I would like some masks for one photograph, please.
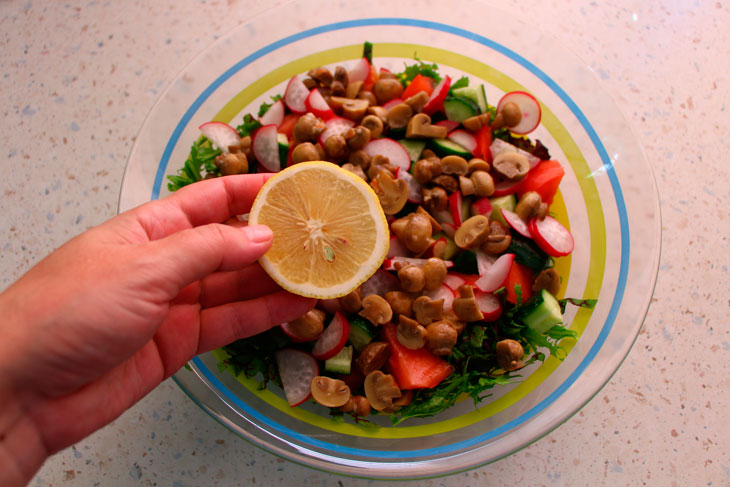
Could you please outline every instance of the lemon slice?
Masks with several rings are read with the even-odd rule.
[[[362,179],[332,163],[320,161],[313,161],[294,165],[278,173],[266,182],[254,201],[249,217],[249,224],[265,224],[271,228],[274,236],[272,247],[259,261],[263,268],[281,287],[296,294],[323,299],[343,296],[354,290],[378,269],[386,256],[389,245],[389,233],[386,219],[376,194]]]

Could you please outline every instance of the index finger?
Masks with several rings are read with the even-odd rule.
[[[265,173],[228,176],[201,181],[184,187],[171,195],[161,200],[148,203],[134,210],[135,215],[151,240],[155,240],[181,230],[211,223],[221,223],[236,215],[248,213],[255,198],[265,181],[273,175]]]

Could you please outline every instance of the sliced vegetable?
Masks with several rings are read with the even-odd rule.
[[[368,77],[369,77],[371,69],[371,64],[366,57],[362,57],[358,62],[349,72],[349,82],[356,82],[360,81],[365,82]]]
[[[399,387],[403,390],[433,388],[452,373],[454,369],[449,363],[434,355],[424,348],[413,350],[403,347],[397,339],[396,326],[392,324],[386,324],[383,330],[384,337],[391,347],[391,355],[389,359],[390,367]]]
[[[518,125],[509,128],[511,132],[522,135],[526,134],[533,131],[539,125],[541,117],[541,110],[539,102],[530,94],[523,91],[514,91],[504,95],[500,100],[497,107],[498,114],[506,103],[514,103],[519,107],[522,117]]]
[[[354,347],[355,351],[359,352],[376,337],[376,328],[369,322],[359,316],[354,316],[349,320],[350,324],[350,334],[348,339],[350,344]]]
[[[510,303],[517,304],[517,292],[515,287],[519,286],[522,304],[532,297],[532,285],[535,275],[533,270],[529,267],[518,262],[514,262],[503,284],[506,290],[506,300]]]
[[[534,309],[525,315],[522,319],[530,328],[540,333],[544,333],[554,326],[562,323],[563,318],[558,300],[544,288],[538,296]]]
[[[502,314],[503,308],[500,300],[491,293],[480,292],[478,289],[474,291],[474,296],[478,307],[484,316],[484,321],[493,321],[499,318]]]
[[[315,88],[310,90],[309,94],[305,100],[305,105],[308,111],[325,121],[326,121],[335,116],[334,113],[318,89]]]
[[[386,138],[372,140],[362,149],[372,157],[378,154],[388,158],[391,164],[393,164],[397,166],[405,172],[409,170],[411,163],[409,155],[405,148],[395,140]]]
[[[400,291],[400,282],[396,276],[382,269],[378,269],[367,281],[361,285],[361,296],[365,297],[371,294],[376,294],[382,297],[389,291]]]
[[[348,320],[339,312],[334,315],[332,320],[320,337],[315,343],[312,352],[312,356],[319,360],[326,360],[334,356],[343,348],[349,337],[350,327]]]
[[[430,139],[427,145],[434,153],[440,157],[444,157],[450,155],[455,155],[463,157],[467,159],[471,157],[471,152],[459,144],[445,138],[443,139]]]
[[[286,153],[282,162],[279,149],[279,142],[277,134],[277,126],[272,124],[261,127],[253,134],[252,148],[253,154],[260,165],[270,172],[277,172],[286,166]]]
[[[493,292],[499,288],[505,280],[513,264],[514,258],[514,254],[502,254],[489,268],[486,272],[477,279],[474,284],[480,291],[489,293]]]
[[[386,111],[390,111],[390,109],[404,102],[402,98],[394,98],[383,104],[382,106]]]
[[[529,171],[516,190],[518,196],[530,191],[536,191],[541,197],[542,201],[551,204],[557,191],[565,172],[559,162],[551,160],[541,162],[541,163]]]
[[[494,138],[489,145],[489,150],[492,157],[495,157],[503,151],[510,151],[517,152],[525,156],[530,164],[531,169],[538,165],[541,160],[536,156],[510,143],[498,138]]]
[[[433,83],[432,79],[419,73],[413,79],[405,89],[402,95],[403,100],[408,98],[417,94],[422,91],[425,91],[427,95],[431,95],[434,89]]]
[[[287,107],[293,112],[300,114],[306,112],[305,100],[309,94],[309,91],[303,82],[301,75],[295,75],[289,82],[285,91],[284,100]]]
[[[338,374],[350,374],[351,370],[353,354],[353,346],[344,346],[336,355],[326,360],[324,366],[325,371]]]
[[[397,172],[396,179],[400,179],[404,181],[408,187],[408,201],[412,203],[419,204],[423,203],[423,196],[421,190],[421,186],[407,170],[403,170],[399,167]]]
[[[543,219],[533,218],[527,223],[534,240],[541,249],[549,255],[555,257],[559,257],[567,255],[571,253],[574,247],[574,241],[570,232],[557,220],[551,216],[547,216]]]
[[[469,86],[451,89],[451,93],[456,96],[468,99],[476,105],[481,113],[487,113],[487,102],[485,89],[483,84],[478,87],[471,87]]]
[[[447,134],[447,138],[463,147],[471,153],[469,154],[475,154],[478,144],[476,138],[470,133],[465,130],[461,129],[456,129]]]
[[[386,258],[391,258],[399,256],[402,257],[407,257],[411,255],[410,251],[406,248],[404,244],[399,240],[397,236],[391,234],[390,239],[390,246]]]
[[[273,124],[277,126],[277,128],[280,126],[284,119],[285,113],[285,106],[282,100],[278,100],[272,104],[272,105],[260,118],[260,123],[263,125],[268,125]]]
[[[313,378],[319,374],[319,367],[317,361],[309,354],[301,350],[289,349],[280,349],[275,352],[275,357],[279,373],[287,401],[292,408],[304,402],[310,397],[311,393],[310,385]]]
[[[460,123],[469,118],[473,117],[479,113],[479,109],[471,100],[460,97],[446,97],[443,103],[443,110],[448,120],[455,121]]]
[[[532,238],[530,231],[526,222],[524,221],[514,212],[504,208],[501,208],[500,211],[503,218],[509,226],[523,236],[528,238]]]
[[[456,228],[460,227],[465,220],[469,218],[470,199],[463,197],[460,191],[456,191],[448,196],[449,210]]]
[[[477,146],[474,152],[474,156],[481,158],[491,164],[493,158],[491,150],[492,140],[493,137],[491,127],[485,125],[478,130],[475,135]]]
[[[453,307],[453,302],[456,293],[448,286],[443,283],[440,287],[433,291],[425,293],[430,299],[436,301],[442,299],[444,300],[443,307],[444,312],[448,312],[452,311]]]
[[[506,209],[510,211],[514,211],[516,204],[516,200],[514,194],[506,194],[508,195],[494,197],[490,197],[490,202],[493,208],[492,212],[489,218],[492,220],[496,220],[505,225],[507,225],[507,223],[504,219],[501,213],[501,209]]]
[[[199,128],[205,137],[209,139],[214,146],[224,152],[228,152],[229,145],[239,145],[241,137],[240,136],[236,129],[225,123],[213,121],[202,124]]]
[[[397,141],[404,147],[412,164],[418,161],[426,145],[426,140],[410,139],[401,139]]]
[[[284,116],[284,118],[278,129],[279,133],[285,134],[289,139],[293,139],[293,129],[300,116],[299,114],[289,113]]]
[[[424,107],[423,112],[429,115],[431,115],[439,111],[443,110],[443,104],[448,94],[451,82],[450,76],[445,76],[434,89],[428,101]]]
[[[481,215],[490,217],[492,213],[493,209],[491,201],[488,197],[483,197],[479,198],[475,198],[470,205],[470,216]]]
[[[326,129],[320,134],[319,139],[320,143],[323,147],[326,141],[330,136],[343,134],[355,125],[354,121],[341,117],[335,116],[328,119],[325,123]]]
[[[441,120],[437,122],[432,125],[441,126],[443,126],[447,128],[447,134],[461,126],[462,125],[458,122],[450,120]]]

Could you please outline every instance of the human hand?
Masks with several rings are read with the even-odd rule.
[[[212,179],[188,186],[167,198],[142,205],[76,237],[47,257],[0,296],[0,310],[4,319],[0,326],[0,480],[23,482],[29,480],[48,455],[74,443],[114,419],[186,363],[192,357],[302,315],[314,306],[315,301],[282,291],[255,261],[271,246],[272,232],[265,226],[233,226],[220,224],[234,215],[247,213],[266,176],[259,174]]]

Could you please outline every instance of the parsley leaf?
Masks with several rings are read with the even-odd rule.
[[[469,79],[467,76],[463,76],[460,78],[455,82],[450,85],[450,91],[461,88],[466,87],[469,85]]]
[[[438,64],[429,64],[422,61],[414,54],[414,59],[418,62],[410,66],[404,63],[405,67],[404,71],[396,75],[405,88],[418,74],[432,78],[436,84],[442,80],[442,79],[438,72]]]
[[[190,153],[182,168],[178,170],[176,175],[168,175],[168,190],[172,192],[202,179],[201,173],[203,169],[210,173],[216,173],[217,175],[218,170],[214,163],[215,157],[221,154],[220,149],[213,149],[207,137],[201,136],[198,140],[194,141],[191,147]]]
[[[252,114],[245,114],[243,118],[243,123],[237,126],[236,129],[239,133],[242,138],[250,135],[257,129],[261,127],[261,123],[257,120],[253,118]]]
[[[259,118],[263,116],[269,109],[273,104],[282,99],[282,94],[278,94],[271,97],[273,103],[269,103],[263,102],[259,108],[258,115]]]
[[[224,347],[223,350],[231,356],[223,363],[232,368],[235,376],[242,373],[247,377],[251,378],[261,374],[260,390],[265,389],[268,381],[273,381],[280,385],[278,370],[275,359],[275,351],[289,344],[290,340],[279,327],[275,327],[265,332],[248,338],[238,340]]]

